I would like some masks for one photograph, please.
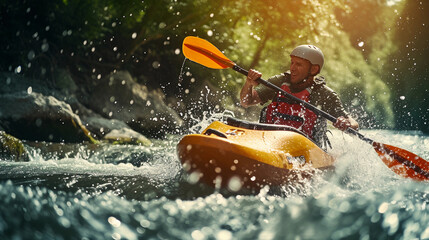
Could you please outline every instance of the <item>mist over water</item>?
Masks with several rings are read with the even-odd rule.
[[[336,170],[329,172],[317,172],[312,180],[293,186],[283,186],[276,189],[265,188],[256,193],[240,192],[234,193],[214,190],[202,184],[194,184],[184,172],[176,155],[176,145],[182,136],[173,135],[163,140],[155,140],[151,147],[127,145],[101,145],[34,143],[25,143],[31,154],[31,162],[16,162],[0,161],[0,238],[5,239],[343,239],[347,238],[360,239],[429,239],[428,214],[429,188],[427,182],[417,182],[401,178],[384,165],[370,145],[333,129],[331,140],[333,148],[329,152],[337,157]],[[377,141],[397,146],[412,151],[425,159],[429,159],[429,137],[417,132],[403,132],[380,130],[363,130],[363,134]],[[198,132],[212,121],[219,118],[224,114],[215,114],[199,121],[189,132]]]

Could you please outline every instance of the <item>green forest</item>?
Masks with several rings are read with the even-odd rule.
[[[412,0],[286,0],[238,0],[234,1],[186,0],[90,0],[27,0],[19,1],[3,0],[0,4],[0,71],[13,73],[40,80],[54,86],[61,84],[57,77],[64,72],[70,75],[82,94],[91,90],[97,81],[113,71],[127,70],[140,83],[151,89],[161,89],[170,105],[186,119],[187,114],[200,114],[208,109],[216,110],[231,109],[244,115],[251,111],[239,108],[239,92],[244,80],[243,76],[230,70],[212,70],[186,60],[181,51],[181,45],[185,36],[198,36],[211,42],[241,67],[258,69],[266,80],[270,76],[289,70],[289,54],[295,46],[307,43],[321,47],[326,59],[326,64],[321,74],[326,77],[328,85],[339,93],[347,109],[363,127],[429,131],[429,62],[425,59],[429,54],[429,2]],[[204,108],[195,102],[196,96],[215,95]]]

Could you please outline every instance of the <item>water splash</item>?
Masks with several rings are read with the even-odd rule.
[[[232,111],[226,110],[222,112],[212,112],[204,111],[202,115],[202,118],[191,117],[195,124],[189,128],[190,133],[199,133],[213,122],[216,121],[222,121],[228,117],[235,117],[234,113]]]
[[[164,140],[155,140],[152,147],[99,145],[60,145],[48,144],[44,147],[29,146],[31,158],[30,162],[19,163],[0,161],[0,226],[0,238],[41,239],[48,235],[59,239],[71,235],[77,238],[105,238],[148,239],[153,238],[188,239],[192,237],[210,239],[284,239],[291,235],[306,239],[315,236],[326,239],[360,238],[365,239],[426,239],[429,234],[427,227],[428,215],[429,193],[426,182],[417,182],[400,178],[384,165],[370,146],[355,138],[333,130],[335,136],[331,139],[333,148],[330,152],[337,157],[336,170],[332,172],[317,172],[311,180],[298,185],[281,186],[280,189],[265,188],[258,193],[224,193],[198,183],[192,184],[187,182],[175,153],[175,145],[181,136],[171,136]],[[428,136],[413,132],[399,132],[375,130],[365,132],[365,136],[410,150],[427,159],[429,153],[427,148]],[[206,112],[190,130],[197,132],[215,120],[220,120],[231,112]]]

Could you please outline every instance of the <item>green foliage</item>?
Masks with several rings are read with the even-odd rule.
[[[378,50],[373,44],[372,40],[374,36],[379,35],[381,29],[384,29],[385,25],[389,24],[386,20],[385,10],[387,7],[386,2],[370,0],[357,0],[355,1],[349,1],[347,6],[346,11],[338,10],[335,11],[336,17],[341,24],[343,30],[348,33],[348,37],[353,47],[359,50],[366,49],[361,53],[366,57],[374,51]],[[360,46],[359,44],[365,44]]]
[[[362,126],[371,127],[369,126],[386,127],[393,127],[393,113],[390,107],[390,92],[386,85],[381,79],[379,75],[373,71],[372,67],[366,61],[363,54],[358,50],[352,47],[347,35],[339,31],[333,31],[333,35],[322,39],[320,45],[324,51],[325,55],[327,59],[325,68],[323,73],[327,78],[328,85],[338,92],[341,97],[344,104],[353,116],[357,118]]]

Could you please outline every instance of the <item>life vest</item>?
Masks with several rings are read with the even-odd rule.
[[[273,124],[278,124],[291,126],[305,133],[308,137],[313,138],[313,129],[315,125],[317,119],[317,115],[311,110],[307,109],[298,102],[295,101],[284,96],[279,92],[273,100],[268,106],[266,112],[266,122]],[[292,93],[288,85],[285,82],[281,87],[281,88],[292,95],[298,98],[307,102],[309,101],[311,90],[310,88],[304,89],[303,91],[296,93]]]

